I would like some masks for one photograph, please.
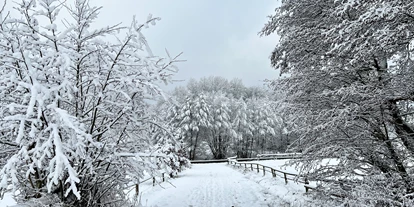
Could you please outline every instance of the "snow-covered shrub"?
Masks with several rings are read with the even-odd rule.
[[[190,167],[191,165],[182,140],[179,136],[179,129],[172,128],[172,126],[167,123],[162,124],[164,125],[153,125],[153,138],[154,148],[156,153],[162,155],[157,157],[158,162],[157,165],[160,172],[169,174],[171,178],[172,177],[186,168]],[[163,123],[162,119],[158,116],[153,116],[160,121],[157,122]]]
[[[93,29],[93,23],[98,16],[100,8],[89,5],[88,0],[78,0],[63,3],[57,0],[22,0],[14,6],[21,15],[16,18],[10,16],[3,9],[0,13],[0,139],[1,154],[0,187],[3,192],[10,185],[20,193],[20,199],[42,198],[49,194],[57,195],[61,202],[76,206],[124,206],[126,201],[124,189],[127,184],[139,182],[144,170],[150,171],[156,165],[145,158],[151,151],[150,123],[147,122],[148,103],[144,100],[161,93],[157,86],[158,82],[168,81],[176,69],[174,65],[175,58],[161,58],[153,55],[142,32],[159,19],[150,17],[141,25],[134,19],[129,27],[122,27],[118,25]],[[120,32],[122,37],[110,42],[105,39],[106,36],[115,35]],[[62,19],[62,12],[66,13],[67,19]]]
[[[160,162],[164,166],[161,166],[161,169],[166,171],[169,175],[170,177],[174,177],[177,173],[191,166],[191,164],[187,157],[184,147],[183,143],[173,139],[166,137],[165,137],[157,143],[156,147],[157,147],[159,152],[163,154],[164,156],[159,158]]]

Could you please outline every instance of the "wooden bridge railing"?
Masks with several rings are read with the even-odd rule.
[[[306,179],[308,178],[300,177],[297,174],[285,172],[268,166],[257,163],[249,162],[240,162],[236,160],[236,157],[231,157],[229,158],[228,159],[228,164],[237,167],[241,168],[244,167],[245,169],[249,169],[252,171],[257,171],[257,174],[258,173],[262,172],[264,177],[268,172],[272,177],[276,177],[279,176],[284,178],[285,184],[287,184],[289,180],[304,184],[305,190],[307,193],[310,189],[314,189],[313,187],[309,186],[309,181]]]

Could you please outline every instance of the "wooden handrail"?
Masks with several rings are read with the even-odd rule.
[[[264,170],[263,171],[264,176],[265,174],[266,169],[271,169],[267,172],[271,172],[273,177],[276,177],[276,172],[281,173],[282,173],[286,184],[288,183],[288,180],[291,180],[304,184],[305,192],[307,192],[310,190],[317,190],[316,188],[309,185],[309,180],[305,177],[300,177],[299,175],[292,173],[285,172],[268,166],[257,163],[251,163],[253,162],[246,163],[241,163],[233,157],[232,158],[228,158],[228,164],[235,166],[239,165],[240,168],[243,164],[244,164],[246,170],[247,169],[248,169],[250,164],[250,168],[253,172],[255,167],[257,169],[257,173],[260,173],[260,169]],[[345,196],[343,195],[330,193],[329,195],[341,198],[345,198]],[[294,176],[297,178],[302,178],[303,180],[289,178],[288,176]]]
[[[266,173],[266,171],[271,173],[272,177],[276,177],[276,173],[284,174],[283,175],[283,177],[285,181],[285,184],[287,184],[289,179],[290,180],[297,181],[297,182],[305,184],[304,186],[307,193],[309,189],[315,189],[307,184],[309,184],[309,183],[307,179],[302,177],[304,179],[303,181],[296,178],[299,178],[300,178],[299,175],[292,173],[285,172],[268,166],[257,163],[250,162],[248,163],[243,163],[237,161],[236,158],[232,157],[233,158],[228,158],[228,164],[233,166],[242,167],[242,163],[244,167],[246,169],[250,168],[253,171],[254,168],[256,168],[258,174],[262,169],[264,176]],[[288,176],[294,176],[295,178],[291,178]]]
[[[302,154],[300,153],[280,153],[276,154],[259,154],[258,153],[257,158],[261,158],[263,157],[268,158],[266,157],[275,158],[286,158],[284,157],[289,158],[293,158],[302,157]]]
[[[156,177],[154,176],[152,177],[150,177],[143,180],[138,183],[134,184],[135,185],[135,189],[136,195],[139,195],[139,185],[143,183],[152,179],[153,183],[153,186],[155,186],[156,181]],[[165,180],[165,176],[166,172],[162,172],[161,174],[161,178],[162,182],[165,182],[166,178]],[[130,187],[132,187],[131,185]]]

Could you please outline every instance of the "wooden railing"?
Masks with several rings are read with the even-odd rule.
[[[154,175],[154,177],[150,177],[140,181],[139,183],[135,184],[135,189],[136,195],[139,195],[139,185],[152,179],[153,187],[157,183],[157,179]],[[159,177],[160,182],[164,182],[166,181],[165,174],[167,173],[163,172],[165,173],[161,173],[161,177]]]
[[[249,162],[239,162],[239,159],[235,159],[238,157],[231,157],[226,160],[228,160],[228,164],[238,168],[244,167],[245,169],[249,169],[252,171],[257,171],[257,173],[263,172],[263,176],[265,176],[267,172],[271,174],[273,178],[278,176],[277,175],[284,178],[285,184],[287,184],[289,179],[290,180],[294,181],[298,183],[304,184],[305,192],[309,192],[309,190],[318,191],[318,189],[309,185],[309,180],[305,177],[300,176],[296,174],[292,173],[285,172],[274,168],[257,163]],[[332,196],[340,198],[346,198],[346,195],[334,193],[329,193],[330,196]]]
[[[264,160],[283,159],[295,159],[303,157],[301,153],[280,153],[278,154],[258,154],[257,157],[251,158],[234,158],[238,161],[251,161]],[[221,163],[228,162],[228,159],[217,159],[213,160],[190,160],[191,164],[202,164],[217,163]]]
[[[203,164],[218,163],[223,163],[227,162],[227,159],[217,159],[213,160],[190,160],[191,164]]]
[[[263,172],[263,176],[265,176],[267,171],[269,173],[274,177],[277,177],[277,175],[284,178],[285,184],[287,184],[289,179],[290,180],[294,181],[298,183],[304,184],[305,192],[307,192],[310,190],[317,190],[316,188],[309,185],[309,181],[306,177],[302,177],[296,174],[292,173],[285,172],[274,168],[257,163],[249,162],[239,162],[237,158],[235,157],[231,157],[226,160],[228,160],[228,164],[239,168],[244,167],[245,169],[249,169],[252,171],[257,171],[257,173]],[[338,194],[332,193],[328,194],[339,198],[344,198],[347,196]]]
[[[258,160],[269,159],[295,159],[303,157],[301,153],[278,153],[276,154],[258,154],[257,157]]]
[[[257,163],[249,162],[240,162],[235,158],[237,157],[231,157],[226,160],[228,160],[228,164],[237,167],[241,168],[244,167],[244,169],[249,169],[252,171],[257,171],[257,173],[261,173],[262,172],[264,177],[268,172],[273,177],[278,177],[278,176],[283,178],[285,182],[285,184],[287,184],[289,180],[304,184],[305,190],[307,193],[310,189],[314,189],[313,187],[309,186],[309,182],[307,178],[298,176],[297,174],[285,172],[268,166]]]

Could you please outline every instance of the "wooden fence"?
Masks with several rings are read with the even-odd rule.
[[[278,154],[258,154],[257,157],[251,158],[234,158],[238,161],[252,161],[265,160],[284,159],[294,159],[301,158],[302,155],[299,153],[280,153]],[[213,160],[190,160],[191,164],[200,164],[219,163],[223,163],[228,162],[228,159],[217,159]]]
[[[309,186],[309,182],[306,178],[298,176],[297,174],[285,172],[271,167],[256,163],[252,163],[240,162],[235,158],[237,157],[231,157],[229,158],[228,159],[228,164],[239,168],[249,169],[252,171],[257,171],[257,173],[261,173],[262,172],[264,177],[267,173],[269,174],[276,178],[278,176],[283,178],[285,182],[285,184],[287,184],[289,180],[304,184],[305,190],[305,192],[307,192],[311,189],[315,189],[313,187]]]
[[[297,159],[302,157],[302,154],[300,153],[278,153],[276,154],[258,154],[257,157],[258,160],[271,159]]]
[[[228,160],[228,164],[239,168],[244,167],[244,169],[249,169],[252,171],[257,171],[257,173],[261,173],[262,172],[264,177],[267,173],[268,173],[272,175],[272,177],[278,177],[276,176],[282,177],[284,178],[285,184],[287,184],[289,180],[294,181],[298,183],[304,184],[305,192],[307,192],[310,190],[317,190],[316,188],[309,185],[309,181],[306,177],[302,177],[296,174],[292,173],[285,172],[271,167],[256,163],[248,162],[239,162],[237,158],[235,157],[231,157],[226,160]],[[344,198],[347,196],[343,195],[334,193],[331,193],[328,195],[340,198]]]
[[[151,177],[147,178],[143,180],[136,184],[135,185],[135,191],[136,195],[139,195],[139,185],[150,180],[152,180],[153,185],[154,187],[157,182],[157,178],[155,177]],[[164,173],[161,173],[161,177],[159,178],[159,182],[165,182],[166,180],[165,173],[166,175],[165,171]]]

